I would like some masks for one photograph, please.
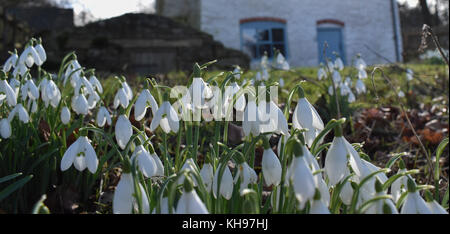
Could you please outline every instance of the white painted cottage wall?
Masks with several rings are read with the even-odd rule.
[[[376,64],[387,62],[370,51],[363,45],[367,45],[372,49],[392,61],[396,61],[395,36],[390,0],[202,0],[200,9],[201,15],[201,30],[213,35],[215,39],[222,42],[227,47],[241,49],[240,34],[240,19],[256,17],[273,17],[287,20],[286,24],[289,60],[292,66],[317,66],[319,59],[317,40],[317,28],[316,21],[324,19],[335,19],[345,22],[343,30],[344,49],[348,63],[359,52],[368,64]]]

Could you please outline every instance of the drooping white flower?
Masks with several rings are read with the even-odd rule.
[[[22,87],[21,89],[22,99],[23,100],[24,100],[28,97],[33,100],[35,100],[39,98],[39,90],[32,79],[28,79]]]
[[[414,73],[411,69],[407,68],[409,69],[406,69],[406,75],[407,81],[409,81],[413,80],[413,77]]]
[[[98,111],[96,118],[96,122],[98,127],[103,127],[105,124],[106,123],[109,125],[113,124],[112,123],[111,116],[108,110],[103,106],[101,106]]]
[[[281,176],[282,170],[281,164],[278,158],[275,154],[271,148],[269,148],[264,150],[262,158],[262,170],[265,182],[267,186],[278,186],[281,180]]]
[[[212,185],[214,176],[213,166],[209,163],[205,163],[200,171],[200,175],[202,178],[202,179],[207,191],[210,192],[211,192]]]
[[[101,84],[95,75],[91,75],[89,79],[89,81],[94,88],[95,86],[95,90],[96,89],[98,93],[102,94],[103,90],[103,88]]]
[[[84,95],[84,94],[81,93],[80,95],[72,97],[72,101],[71,103],[72,109],[76,114],[80,115],[87,115],[89,110],[89,107],[88,102]]]
[[[13,53],[6,61],[3,66],[3,72],[7,73],[8,72],[12,69],[11,68],[15,67],[18,59],[18,55],[15,53]]]
[[[278,53],[276,60],[276,66],[274,66],[278,69],[283,70],[288,70],[290,69],[290,65],[289,64],[285,58],[281,53]]]
[[[128,118],[124,115],[120,115],[117,120],[115,127],[115,137],[117,142],[119,146],[122,150],[125,149],[125,148],[129,141],[131,137],[133,132],[131,123]]]
[[[28,67],[32,67],[34,63],[35,64],[39,66],[40,66],[44,63],[43,62],[40,58],[36,50],[32,45],[28,45],[22,53],[19,58],[19,63],[27,64],[25,65]]]
[[[332,74],[332,78],[334,83],[336,83],[336,84],[341,82],[342,80],[341,76],[338,70],[334,70]]]
[[[436,200],[432,200],[434,201],[426,202],[426,203],[428,207],[432,214],[448,214],[448,213]]]
[[[238,93],[241,88],[240,87],[236,82],[232,82],[231,85],[232,86],[227,86],[225,90],[224,99],[225,99],[223,109],[224,109],[224,113],[227,113],[229,107],[232,103],[233,99],[237,93]],[[244,95],[241,95],[236,101],[234,105],[234,108],[238,111],[244,111],[246,106],[246,99]]]
[[[311,207],[309,213],[312,214],[330,214],[330,212],[327,206],[320,197],[323,194],[317,190],[315,195],[314,198],[311,203]]]
[[[13,76],[15,78],[17,78],[20,74],[20,76],[24,77],[25,75],[28,71],[29,70],[27,66],[23,63],[22,63],[19,61],[17,66],[14,67]]]
[[[157,166],[155,162],[147,150],[141,145],[140,145],[136,147],[130,160],[133,162],[135,159],[137,163],[137,166],[142,172],[145,177],[151,177],[155,175],[157,170]]]
[[[139,206],[134,195],[135,191],[134,182],[131,173],[123,173],[117,186],[114,193],[113,204],[113,214],[130,214],[134,212],[137,213],[139,210]],[[141,194],[141,200],[140,202],[142,206],[142,213],[147,214],[150,212],[150,208],[148,199],[145,191],[142,185],[138,182],[139,189]]]
[[[366,87],[364,83],[361,79],[358,79],[355,86],[357,93],[358,94],[366,93]]]
[[[359,70],[364,70],[367,66],[365,62],[361,57],[362,56],[358,55],[356,60],[355,63],[355,67]]]
[[[258,105],[258,110],[259,124],[261,133],[274,132],[278,134],[282,134],[285,135],[289,134],[288,124],[286,119],[283,113],[279,107],[272,101],[268,102],[264,101],[260,101]]]
[[[7,102],[10,107],[16,106],[17,102],[17,98],[16,94],[6,80],[0,80],[0,92],[3,92],[6,97]]]
[[[209,214],[209,213],[205,205],[197,194],[195,190],[191,188],[192,190],[188,191],[184,190],[178,202],[176,210],[176,214]]]
[[[15,94],[16,94],[16,97],[18,97],[19,93],[19,89],[21,84],[17,79],[13,78],[11,78],[9,82],[10,87],[13,89]]]
[[[88,107],[89,109],[93,109],[96,106],[97,102],[101,100],[100,97],[96,91],[92,92],[94,93],[89,94],[88,101]]]
[[[354,93],[350,91],[348,95],[348,99],[347,99],[349,103],[352,103],[356,101],[356,98],[354,94],[352,94]]]
[[[187,158],[180,171],[184,170],[191,171],[195,173],[195,171],[199,171],[198,170],[197,166],[195,162],[192,158]],[[183,174],[179,177],[178,182],[179,186],[181,184],[184,182],[185,178],[184,174]],[[193,185],[196,186],[197,186],[197,180],[194,178],[192,178]]]
[[[367,73],[365,69],[359,69],[358,72],[358,78],[361,79],[366,79],[368,77]]]
[[[321,66],[318,70],[317,76],[318,80],[321,80],[327,77],[327,74],[324,68]]]
[[[90,172],[94,174],[97,170],[98,164],[98,159],[95,150],[89,142],[88,136],[81,136],[71,145],[69,147],[64,154],[60,165],[61,171],[65,171],[73,164],[77,170],[82,171],[87,167]]]
[[[242,72],[239,66],[238,66],[233,70],[233,74],[236,79],[240,79],[241,77],[241,72]]]
[[[342,71],[344,68],[344,64],[341,58],[339,57],[337,58],[336,59],[334,63],[334,66],[337,70]]]
[[[424,199],[421,197],[418,191],[412,192],[408,191],[408,194],[407,194],[402,207],[401,210],[401,214],[431,214],[431,211],[428,206]]]
[[[350,143],[342,136],[339,136],[334,138],[332,143],[327,153],[325,160],[325,171],[329,179],[330,185],[332,186],[336,184],[344,178],[348,171],[347,164],[349,161],[353,170],[358,177],[362,175],[361,171],[363,166],[359,155]],[[349,158],[346,157],[349,155]]]
[[[301,129],[309,129],[305,133],[305,138],[307,146],[311,146],[314,140],[318,135],[324,128],[324,124],[321,118],[313,106],[309,102],[304,96],[298,100],[297,105],[294,111],[293,118],[292,120],[294,128]]]
[[[47,102],[44,101],[46,105],[47,107],[49,102],[55,109],[58,106],[59,102],[61,99],[61,93],[59,89],[52,79],[51,81],[51,79],[46,82],[45,91],[46,98]]]
[[[34,47],[39,57],[43,64],[46,61],[47,57],[46,52],[41,43],[39,43]],[[38,66],[40,65],[38,64],[37,64]]]
[[[402,98],[405,97],[405,94],[401,89],[398,93],[398,97]]]
[[[71,116],[70,109],[65,106],[64,106],[61,111],[60,118],[61,118],[61,122],[64,124],[68,124],[70,120]]]
[[[63,85],[65,86],[68,80],[70,80],[70,82],[71,86],[75,88],[80,81],[82,67],[81,66],[76,59],[74,59],[70,61],[69,64],[66,69],[64,75]]]
[[[233,178],[231,172],[226,164],[225,166],[224,164],[224,170],[222,176],[221,182],[220,183],[219,194],[223,196],[227,200],[231,199],[232,194],[233,190]],[[218,196],[217,191],[218,193],[218,186],[219,174],[221,165],[220,163],[216,170],[213,181],[213,194],[216,199]]]
[[[280,87],[284,87],[285,83],[283,78],[280,78],[279,81],[279,85]]]
[[[251,132],[252,135],[253,133],[253,136],[257,136],[261,133],[259,117],[259,113],[258,108],[255,102],[253,101],[249,101],[245,109],[244,114],[244,119],[242,125],[245,136],[249,136]]]
[[[307,165],[304,155],[296,155],[293,160],[289,169],[289,173],[287,177],[291,183],[294,189],[295,195],[300,204],[300,209],[303,209],[306,202],[314,198],[315,192],[315,184],[314,180],[313,175],[310,169]]]
[[[164,176],[164,164],[163,166],[162,162],[158,156],[155,152],[150,152],[150,154],[154,161],[156,165],[156,172],[154,176]]]
[[[17,114],[19,116],[19,120],[23,122],[24,123],[28,123],[30,119],[27,110],[23,107],[24,106],[20,103],[13,108],[9,114],[8,119],[10,123],[14,118]]]
[[[269,78],[269,74],[268,69],[264,68],[262,70],[262,79],[264,80],[268,80]]]
[[[189,92],[186,94],[188,97],[190,105],[187,105],[187,108],[196,111],[208,108],[207,101],[213,97],[213,93],[210,87],[202,78],[198,77],[194,77],[191,85],[189,88]]]
[[[156,114],[157,109],[158,111],[158,105],[156,101],[148,89],[144,89],[140,94],[137,99],[135,105],[134,111],[134,115],[136,120],[139,121],[143,119],[146,113],[148,107],[150,107],[154,117]]]
[[[6,139],[10,137],[12,132],[11,127],[11,125],[7,118],[4,118],[0,120],[0,134],[2,138]]]
[[[403,193],[407,191],[407,185],[408,179],[410,179],[414,182],[413,178],[409,175],[404,175],[406,176],[402,176],[393,182],[391,186],[391,193],[395,202],[397,202]],[[403,167],[398,170],[397,174],[400,174],[406,172],[406,169]]]
[[[165,103],[164,101],[159,109],[158,109],[153,117],[152,121],[150,125],[150,130],[153,131],[159,126],[161,126],[161,127],[165,133],[170,133],[168,132],[173,131],[175,133],[177,133],[179,129],[179,119],[177,114],[175,110],[171,105],[169,101],[165,101]]]
[[[117,92],[115,96],[113,105],[116,110],[120,104],[123,108],[127,108],[129,104],[129,100],[125,90],[124,88],[120,88]]]
[[[238,165],[238,170],[235,176],[234,183],[237,183],[239,178],[241,179],[240,182],[240,194],[243,195],[244,189],[246,189],[247,188],[249,184],[253,184],[257,183],[257,177],[256,172],[246,163],[248,162],[245,162]]]

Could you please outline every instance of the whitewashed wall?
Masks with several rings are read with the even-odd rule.
[[[317,40],[317,28],[316,21],[324,19],[335,19],[346,23],[342,31],[346,56],[348,63],[357,53],[361,53],[368,64],[386,63],[387,62],[370,51],[363,45],[367,45],[378,53],[392,61],[396,61],[395,38],[393,19],[390,0],[202,0],[200,9],[202,30],[213,35],[215,39],[222,42],[227,47],[241,49],[240,34],[240,19],[255,17],[272,17],[286,19],[287,40],[289,53],[289,61],[292,66],[317,66],[319,59]]]

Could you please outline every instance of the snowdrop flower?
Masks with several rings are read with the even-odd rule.
[[[349,103],[352,103],[356,101],[356,98],[354,94],[352,94],[354,93],[350,91],[348,95],[348,99],[347,99]]]
[[[73,98],[71,103],[72,109],[76,114],[81,115],[87,115],[88,113],[89,107],[88,102],[84,95],[85,94],[80,94],[80,95],[71,97]]]
[[[304,156],[302,152],[295,154],[294,152],[294,157],[289,170],[288,177],[294,189],[295,194],[297,199],[300,203],[300,209],[303,209],[307,201],[313,199],[315,192],[315,184],[312,172],[308,166]],[[299,143],[298,145],[293,147],[299,147]]]
[[[39,90],[38,88],[35,84],[32,79],[28,79],[22,87],[21,90],[22,96],[22,100],[24,100],[28,97],[33,100],[35,100],[39,98]]]
[[[252,136],[257,136],[261,133],[259,118],[258,108],[255,102],[253,101],[249,101],[245,109],[244,114],[244,119],[242,125],[245,136],[249,136],[251,132]]]
[[[37,45],[34,47],[42,63],[44,63],[46,61],[47,57],[46,52],[42,45],[41,41],[39,41]],[[36,65],[40,66],[39,64]]]
[[[213,167],[211,164],[212,163],[205,163],[200,171],[200,175],[202,178],[202,179],[207,191],[210,192],[211,192],[212,185],[213,181],[214,174]]]
[[[255,80],[257,81],[261,81],[262,79],[261,72],[258,71],[255,76]]]
[[[0,120],[0,134],[2,138],[6,139],[10,137],[12,132],[11,127],[11,125],[8,119],[4,118]]]
[[[366,79],[368,76],[366,71],[364,70],[366,69],[359,69],[358,72],[358,78],[361,79]]]
[[[217,192],[219,191],[219,194],[223,196],[227,200],[231,199],[232,194],[233,190],[233,178],[231,172],[226,164],[225,166],[224,164],[224,171],[223,169],[222,179],[220,183],[220,187],[218,191],[218,182],[220,169],[222,165],[220,163],[216,170],[213,181],[213,194],[216,199],[218,196]]]
[[[87,167],[90,172],[94,174],[97,170],[98,164],[98,159],[95,150],[89,142],[88,136],[81,136],[71,145],[69,147],[64,154],[61,162],[60,167],[61,171],[65,171],[73,164],[77,170],[82,171]]]
[[[103,90],[101,83],[99,81],[95,75],[91,75],[89,79],[90,84],[96,89],[98,93],[102,94]]]
[[[88,107],[89,109],[93,109],[96,106],[97,102],[101,100],[100,97],[96,91],[92,92],[94,93],[89,94],[88,103]]]
[[[321,198],[321,194],[319,190],[317,188],[315,192],[314,198],[311,203],[311,207],[309,213],[312,214],[330,214],[330,212],[327,206],[323,201]]]
[[[263,68],[262,71],[262,79],[264,80],[268,80],[270,76],[269,77],[269,73],[267,69],[265,68]]]
[[[24,77],[26,73],[27,73],[29,69],[28,68],[24,63],[20,63],[20,61],[19,61],[17,66],[14,67],[13,76],[15,78],[17,78],[20,74],[20,76]]]
[[[333,73],[334,69],[334,65],[332,61],[327,61],[327,67],[330,72]]]
[[[279,81],[279,85],[280,87],[284,87],[285,83],[283,78],[280,78]]]
[[[123,173],[117,186],[114,193],[113,204],[113,214],[130,214],[134,212],[138,212],[139,207],[136,200],[135,196],[133,195],[135,192],[134,182],[131,173]],[[150,212],[150,208],[148,199],[145,191],[140,182],[138,185],[141,195],[142,212],[146,214]]]
[[[136,120],[139,121],[143,119],[146,113],[148,107],[150,106],[151,110],[152,110],[153,116],[155,116],[158,109],[158,105],[156,101],[148,89],[144,89],[140,94],[137,99],[135,105],[134,111],[134,115]]]
[[[311,146],[314,140],[318,135],[324,128],[324,124],[321,118],[313,106],[309,102],[305,97],[303,89],[300,86],[298,90],[299,95],[299,99],[296,107],[293,114],[292,120],[294,128],[299,129],[309,129],[305,133],[305,139],[307,146]]]
[[[70,120],[71,116],[70,109],[65,106],[64,106],[61,111],[60,118],[61,118],[61,122],[64,124],[68,124]]]
[[[117,109],[120,103],[123,109],[124,107],[125,109],[128,107],[129,103],[132,99],[133,98],[133,94],[130,87],[129,86],[126,81],[122,82],[121,83],[122,87],[118,90],[115,96],[113,106],[114,104],[114,108]]]
[[[243,163],[238,165],[238,171],[235,176],[234,183],[237,183],[239,178],[241,179],[240,189],[240,193],[242,197],[243,195],[244,189],[246,189],[247,188],[249,184],[253,184],[257,183],[257,176],[255,171],[245,162]]]
[[[407,194],[402,207],[401,210],[401,214],[431,214],[431,211],[425,201],[420,195],[414,182],[410,179],[408,179],[407,185],[408,189]]]
[[[398,214],[398,212],[394,203],[391,199],[380,199],[380,200],[373,202],[370,206],[365,212],[367,214],[386,214],[384,213],[393,214]],[[382,183],[384,183],[377,180],[376,180],[375,184],[374,184],[376,192],[375,197],[380,196],[387,195],[385,194],[387,193],[382,190]]]
[[[341,134],[337,133],[327,153],[325,160],[325,171],[329,179],[329,182],[331,186],[335,185],[344,178],[348,171],[347,164],[349,161],[353,170],[358,177],[362,175],[361,171],[364,166],[357,151],[353,147]],[[346,158],[348,154],[350,157]]]
[[[407,187],[408,179],[410,179],[414,182],[413,178],[409,175],[404,175],[406,176],[402,176],[393,182],[391,186],[391,193],[395,202],[397,202],[403,193],[407,191]],[[406,171],[405,165],[403,161],[401,160],[400,159],[399,165],[399,169],[397,173],[398,174],[405,173]]]
[[[357,93],[358,94],[366,93],[366,87],[364,83],[361,79],[358,79],[355,86]]]
[[[351,91],[351,90],[348,85],[344,82],[345,83],[341,83],[340,86],[340,92],[342,96],[344,96],[350,93]]]
[[[262,170],[265,182],[267,186],[278,186],[281,180],[281,176],[282,170],[281,164],[278,158],[270,147],[269,142],[265,140],[265,147],[262,158]]]
[[[150,155],[153,159],[156,165],[156,172],[154,176],[164,176],[164,164],[163,166],[162,162],[158,156],[151,147]]]
[[[124,115],[123,114],[118,117],[115,127],[115,134],[116,140],[119,146],[123,151],[131,138],[133,132],[131,123],[128,118]]]
[[[28,123],[29,121],[29,116],[27,111],[23,106],[21,103],[19,103],[12,109],[8,117],[9,122],[11,122],[17,114],[19,116],[19,120],[23,122],[24,123]]]
[[[6,80],[0,80],[0,93],[4,93],[4,94],[6,97],[7,102],[10,107],[16,106],[17,102],[17,97],[14,91],[11,87]]]
[[[99,109],[99,110],[96,117],[96,122],[98,127],[103,127],[105,124],[106,123],[109,125],[113,124],[112,123],[111,116],[108,110],[103,106],[102,105]]]
[[[188,158],[183,165],[180,171],[181,171],[185,170],[194,172],[198,171],[198,169],[196,164],[193,158]],[[184,173],[179,177],[178,182],[179,185],[183,183],[185,179]],[[197,181],[194,177],[193,180],[194,186],[197,186]]]
[[[30,105],[31,107],[31,113],[36,113],[37,111],[38,106],[37,105],[37,101],[35,100],[29,99],[27,105],[27,109],[30,109]]]
[[[321,80],[327,77],[327,74],[324,68],[323,69],[323,65],[322,63],[318,71],[317,76],[318,80]]]
[[[279,107],[272,101],[267,102],[265,101],[260,101],[258,105],[258,110],[259,124],[261,133],[272,132],[285,135],[289,134],[288,124],[286,119],[283,113]]]
[[[158,126],[162,126],[161,127],[165,133],[170,133],[168,132],[173,131],[175,133],[177,133],[179,129],[179,119],[177,113],[173,107],[171,105],[169,101],[165,101],[165,103],[164,101],[159,109],[158,109],[153,117],[152,121],[150,125],[150,129],[153,133]]]
[[[16,98],[19,94],[19,89],[21,84],[17,79],[13,78],[11,78],[9,82],[10,87],[14,90],[14,93],[16,94]]]
[[[147,150],[141,145],[140,145],[136,147],[130,160],[133,162],[135,159],[137,163],[137,166],[142,172],[145,177],[151,177],[155,175],[156,174],[157,166],[153,159]]]
[[[398,97],[402,98],[405,97],[405,93],[404,92],[400,90],[398,93]]]
[[[239,66],[238,66],[233,70],[233,74],[236,79],[240,79],[241,77],[241,72],[242,72]]]
[[[435,200],[433,200],[429,202],[426,202],[427,205],[432,214],[448,214],[448,212]]]
[[[192,106],[188,105],[188,108],[192,110],[196,111],[200,109],[204,109],[208,108],[207,101],[208,100],[209,100],[213,97],[213,93],[211,89],[207,83],[200,77],[194,77],[191,85],[189,88],[189,93],[188,93],[190,101],[190,102]]]
[[[225,98],[224,107],[224,112],[227,113],[228,109],[230,104],[232,104],[233,98],[239,91],[241,89],[239,85],[235,82],[232,82],[231,85],[226,87],[224,96]],[[234,108],[238,111],[242,112],[245,111],[246,104],[246,100],[245,95],[241,95],[236,101],[234,105]]]
[[[15,67],[18,59],[18,57],[17,53],[13,53],[6,61],[3,66],[3,72],[7,73],[8,72],[10,71],[12,67]]]
[[[342,79],[340,74],[339,71],[335,70],[334,70],[332,74],[332,78],[335,84],[336,84],[340,83]]]
[[[358,53],[357,58],[355,62],[355,67],[359,70],[364,70],[367,66],[364,60],[362,59],[360,53],[359,55]]]
[[[19,58],[19,63],[26,64],[27,67],[32,67],[34,63],[35,64],[39,66],[41,66],[43,63],[34,47],[32,45],[28,45],[22,53]]]
[[[411,69],[407,68],[409,69],[406,69],[406,75],[407,81],[409,81],[413,80],[413,77],[414,73]]]
[[[199,196],[198,196],[191,183],[187,178],[184,182],[184,191],[181,196],[178,202],[176,210],[176,214],[209,214],[209,213],[205,205],[201,200]]]
[[[339,57],[337,57],[334,63],[334,67],[340,71],[342,71],[344,68],[344,64],[341,58]]]
[[[275,67],[282,70],[288,70],[290,69],[290,65],[289,64],[286,60],[284,56],[283,57],[282,53],[278,53],[277,57],[276,58],[276,63]]]
[[[63,83],[64,87],[69,79],[70,79],[70,82],[71,86],[75,88],[79,82],[80,80],[81,75],[81,71],[82,67],[81,66],[78,62],[77,59],[72,59],[74,60],[71,60],[65,71],[64,75],[64,79]]]

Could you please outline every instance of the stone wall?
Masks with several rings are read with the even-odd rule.
[[[225,48],[220,42],[214,41],[211,36],[186,25],[178,23],[168,18],[156,15],[146,14],[126,14],[121,16],[88,24],[83,27],[78,27],[61,33],[54,38],[57,48],[52,48],[53,51],[60,51],[59,56],[54,56],[60,58],[65,54],[73,50],[77,52],[80,63],[85,66],[94,67],[99,70],[111,72],[119,72],[129,74],[149,75],[159,73],[165,73],[174,70],[183,70],[190,71],[195,62],[203,63],[215,59],[220,60],[214,67],[222,69],[229,69],[235,64],[248,68],[249,58],[240,51]]]
[[[362,54],[363,58],[370,64],[387,63],[384,59],[369,50],[377,51],[376,52],[392,61],[396,61],[396,49],[391,0],[283,0],[281,5],[279,0],[203,0],[201,4],[201,30],[213,35],[215,39],[223,42],[225,46],[239,50],[241,46],[240,37],[240,20],[245,18],[258,17],[272,17],[286,20],[287,38],[288,36],[289,62],[294,66],[317,66],[319,62],[319,55],[317,41],[317,21],[325,19],[332,19],[344,22],[343,33],[346,56],[348,61],[358,53]]]

